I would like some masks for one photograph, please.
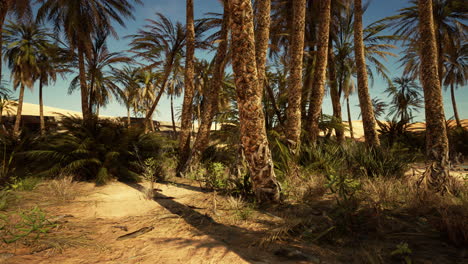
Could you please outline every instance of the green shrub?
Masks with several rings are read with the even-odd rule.
[[[136,128],[127,128],[123,123],[111,120],[95,119],[89,124],[84,124],[80,118],[63,116],[57,133],[53,133],[45,140],[41,142],[32,150],[25,152],[24,156],[29,159],[32,169],[38,172],[39,176],[52,177],[62,174],[70,174],[79,180],[94,180],[98,184],[103,184],[113,178],[123,181],[139,181],[139,175],[143,169],[141,165],[142,161],[152,157],[158,159],[162,156],[165,150],[163,146],[163,140],[154,133],[144,134],[142,129]]]
[[[43,180],[37,177],[28,176],[28,177],[22,179],[20,178],[15,178],[14,177],[13,182],[10,186],[13,190],[24,191],[31,191],[35,189],[38,184]]]

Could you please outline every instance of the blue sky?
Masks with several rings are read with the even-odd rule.
[[[179,21],[185,24],[185,0],[144,0],[144,6],[136,6],[135,15],[135,20],[129,20],[126,24],[126,28],[115,26],[119,35],[119,39],[109,39],[109,46],[112,51],[120,51],[128,49],[128,39],[122,38],[127,35],[133,34],[145,24],[145,19],[150,19],[155,18],[155,13],[158,12],[162,13],[174,21]],[[67,94],[68,86],[72,76],[65,80],[58,80],[56,84],[45,88],[44,93],[44,105],[71,110],[81,111],[80,95],[78,91],[71,95]],[[409,1],[399,0],[372,0],[368,9],[364,16],[364,23],[367,24],[388,16],[396,14],[398,9],[408,6]],[[195,10],[195,18],[201,18],[205,13],[212,12],[222,13],[222,8],[218,0],[194,0]],[[456,92],[459,113],[461,118],[468,118],[468,91],[467,87],[460,87]],[[170,121],[170,113],[169,100],[164,96],[156,109],[155,119],[165,121]],[[383,92],[387,85],[380,78],[376,78],[373,87],[370,88],[371,97],[378,97],[383,100],[387,100],[387,96]],[[126,110],[115,101],[102,110],[100,114],[112,116],[122,116],[126,115]],[[399,67],[398,58],[391,58],[385,64],[389,69],[391,77],[399,77],[402,71]],[[38,90],[36,86],[32,91],[26,91],[25,96],[25,102],[38,104]],[[353,120],[358,119],[359,111],[357,95],[353,95],[350,99],[352,115]],[[446,114],[447,118],[453,116],[453,112],[451,107],[450,94],[444,91],[444,101]],[[327,96],[324,100],[324,104],[323,109],[325,114],[332,114],[331,99]],[[420,113],[416,115],[415,120],[420,121],[424,121],[424,112],[422,108]],[[9,81],[9,72],[4,65],[4,75]],[[180,106],[182,101],[180,98],[175,101],[176,107]],[[206,56],[210,56],[203,53],[198,53],[199,57]],[[396,48],[393,52],[398,54],[400,50]],[[345,120],[346,118],[345,112],[343,112]]]

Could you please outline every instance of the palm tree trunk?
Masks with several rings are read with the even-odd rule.
[[[309,140],[311,144],[315,144],[317,141],[319,133],[319,118],[321,112],[326,82],[326,72],[328,60],[329,48],[330,23],[331,13],[331,0],[322,0],[320,3],[320,19],[318,33],[318,39],[315,68],[314,73],[314,79],[311,94],[311,99],[309,107],[309,114],[307,124],[307,129],[309,133]]]
[[[434,29],[432,2],[427,0],[418,0],[419,16],[421,73],[421,81],[424,91],[426,126],[426,153],[429,164],[423,177],[423,182],[426,187],[434,191],[444,193],[449,187],[450,176],[449,175],[449,145],[447,135],[442,94],[441,88],[439,80],[437,44]]]
[[[131,126],[131,116],[130,107],[127,107],[127,127],[130,128]]]
[[[454,114],[456,121],[457,127],[462,127],[458,112],[456,101],[455,94],[454,85],[452,82],[450,89],[451,93],[451,97],[452,103]]]
[[[21,84],[20,89],[19,100],[18,98],[17,113],[14,128],[13,132],[14,132],[15,135],[18,135],[20,130],[22,113],[23,101],[24,97],[24,93],[25,89],[24,84]]]
[[[328,55],[328,69],[329,75],[330,91],[330,95],[332,103],[333,113],[334,118],[340,123],[340,127],[335,129],[335,133],[338,144],[343,144],[345,138],[344,135],[344,131],[342,127],[341,128],[342,122],[342,111],[341,107],[339,90],[337,82],[336,73],[335,62],[332,43],[330,40],[329,44]]]
[[[172,121],[173,133],[173,138],[176,139],[177,137],[176,125],[175,120],[174,108],[173,101],[173,94],[171,94],[170,97],[171,116]],[[190,135],[190,131],[189,129],[189,133]]]
[[[380,142],[376,130],[376,123],[372,104],[368,88],[368,81],[367,68],[364,51],[363,36],[363,30],[362,15],[363,13],[361,0],[354,0],[355,10],[354,37],[355,51],[358,85],[358,95],[362,114],[364,131],[366,143],[370,146],[376,147],[380,145]]]
[[[45,122],[44,118],[43,101],[43,83],[40,79],[39,81],[39,99],[40,117],[40,129],[41,135],[44,135],[45,133]]]
[[[179,164],[184,164],[190,154],[190,134],[192,110],[192,103],[194,95],[194,60],[195,40],[193,0],[186,0],[186,58],[184,84],[185,82],[185,88],[181,120],[181,126],[179,140],[179,151],[180,153]]]
[[[183,168],[181,168],[181,172],[185,172],[193,164],[197,164],[201,158],[201,154],[205,151],[208,145],[212,122],[218,110],[219,94],[222,88],[225,68],[227,60],[226,59],[228,44],[229,12],[229,8],[226,0],[224,7],[223,19],[220,36],[220,41],[218,46],[212,73],[212,80],[210,85],[206,103],[201,117],[201,121],[191,154]]]
[[[247,161],[252,181],[253,189],[259,202],[278,202],[280,199],[280,187],[276,179],[275,173],[267,138],[262,107],[262,92],[261,87],[258,82],[258,78],[256,61],[252,59],[256,56],[255,51],[255,47],[253,15],[251,0],[235,0],[230,2],[230,9],[232,13],[232,62],[235,79],[238,102],[242,148]]]
[[[271,13],[271,0],[264,0],[262,1],[256,1],[257,7],[255,17],[256,21],[255,40],[255,44],[256,60],[258,76],[259,84],[263,92],[266,82],[266,64],[267,54],[270,36],[270,25],[271,21],[270,17]]]
[[[346,98],[347,109],[348,121],[350,132],[350,136],[353,140],[354,138],[353,127],[351,115],[349,100],[349,97]]]
[[[86,73],[84,57],[84,51],[81,47],[81,45],[78,45],[78,53],[79,71],[80,87],[81,91],[81,95],[82,111],[83,119],[85,122],[89,120],[90,115],[89,114],[89,106],[88,102],[89,98],[86,80]]]
[[[161,98],[164,93],[166,87],[167,81],[172,70],[173,62],[173,58],[169,58],[168,62],[166,63],[165,68],[163,79],[161,84],[161,88],[157,96],[151,106],[148,110],[145,119],[146,119],[145,124],[145,133],[149,132],[148,131],[148,125],[152,119],[153,114]]]
[[[287,115],[286,136],[291,146],[291,149],[296,150],[300,146],[301,124],[302,82],[302,75],[305,29],[305,22],[306,0],[293,0],[293,11],[294,15],[290,48],[290,71],[288,81],[288,106],[286,110]]]
[[[278,106],[276,100],[273,89],[272,89],[270,84],[267,81],[266,87],[265,85],[267,92],[268,96],[271,101],[272,106],[275,113],[277,117],[279,123],[282,128],[284,125],[284,120],[283,116],[282,116]]]

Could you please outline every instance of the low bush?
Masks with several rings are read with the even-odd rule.
[[[155,134],[144,134],[142,129],[136,128],[128,128],[122,123],[110,120],[96,119],[90,124],[84,124],[82,120],[76,117],[62,116],[58,132],[52,134],[45,140],[39,143],[34,150],[26,151],[23,155],[30,160],[31,168],[37,172],[39,176],[52,177],[62,174],[71,174],[78,180],[93,180],[98,184],[103,184],[113,178],[123,181],[139,181],[139,175],[143,169],[141,165],[143,161],[149,158],[154,158],[159,160],[165,151],[163,146],[164,140]]]

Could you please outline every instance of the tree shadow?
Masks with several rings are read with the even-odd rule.
[[[203,214],[195,210],[184,204],[178,202],[173,199],[168,199],[168,197],[158,192],[158,197],[152,199],[172,213],[181,217],[190,225],[202,233],[217,241],[215,242],[205,243],[199,244],[199,247],[214,248],[212,247],[223,246],[228,250],[236,254],[244,260],[250,263],[262,262],[263,263],[288,263],[283,261],[281,262],[271,253],[271,249],[279,248],[281,246],[273,241],[269,246],[270,250],[255,245],[264,234],[264,232],[253,231],[244,229],[236,226],[227,226],[217,222],[207,214]],[[145,187],[137,183],[125,183],[129,186],[141,192],[145,193]],[[187,241],[181,242],[181,244],[186,244]]]

